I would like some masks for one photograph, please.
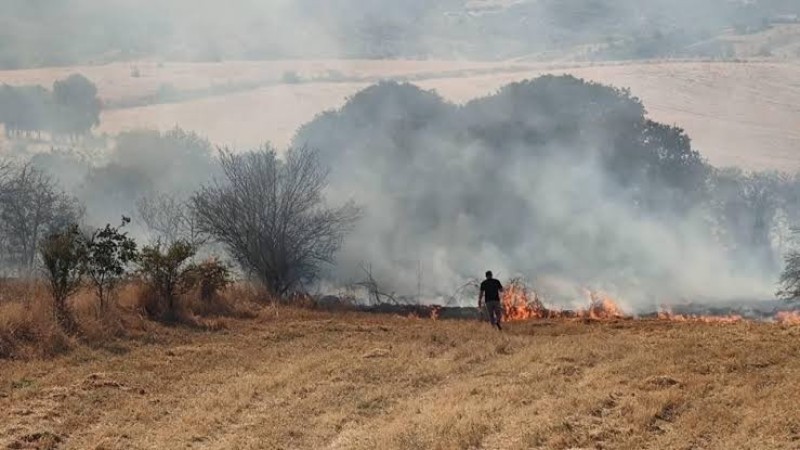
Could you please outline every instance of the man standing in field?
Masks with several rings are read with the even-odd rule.
[[[481,309],[485,300],[486,308],[492,325],[497,327],[499,331],[502,330],[501,322],[502,320],[502,307],[500,301],[500,294],[503,290],[503,286],[498,280],[494,279],[491,271],[486,271],[486,279],[480,284],[479,305]]]

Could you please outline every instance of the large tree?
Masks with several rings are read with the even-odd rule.
[[[74,74],[63,80],[56,81],[53,86],[53,98],[58,111],[53,131],[77,137],[88,133],[101,122],[99,118],[102,107],[97,88],[89,79],[79,74]]]
[[[40,86],[27,86],[15,87],[4,85],[0,88],[0,122],[5,124],[6,132],[8,136],[30,135],[32,133],[39,133],[51,128],[53,116],[53,108],[51,95],[48,91]]]
[[[12,169],[0,193],[0,240],[3,244],[4,265],[29,273],[34,268],[38,246],[43,237],[63,231],[72,224],[77,223],[82,213],[82,209],[75,198],[60,191],[52,178],[35,168],[27,165]]]
[[[289,149],[284,160],[280,160],[272,148],[236,155],[224,150],[220,156],[225,179],[203,187],[192,199],[200,228],[225,245],[235,260],[247,271],[258,278],[276,295],[283,296],[315,278],[322,263],[331,263],[344,235],[356,218],[357,210],[350,204],[333,208],[325,205],[323,192],[327,184],[328,170],[320,163],[316,152],[306,148]]]

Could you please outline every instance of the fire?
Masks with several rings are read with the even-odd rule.
[[[430,312],[430,319],[436,321],[434,320],[438,320],[441,308],[442,307],[436,306],[432,307],[432,308]]]
[[[601,320],[616,319],[628,317],[611,297],[601,293],[591,292],[587,292],[590,301],[590,305],[588,309],[578,311],[578,316],[582,318],[597,320]]]
[[[661,320],[677,322],[690,322],[713,323],[731,324],[744,321],[744,318],[740,315],[733,314],[725,316],[703,315],[697,315],[675,314],[667,307],[662,307],[663,309],[657,314],[657,318]]]
[[[504,320],[509,321],[517,321],[546,318],[549,317],[549,312],[534,293],[532,300],[529,296],[528,289],[521,283],[510,283],[502,293],[502,303]]]
[[[786,325],[800,325],[800,311],[781,311],[776,314],[774,320],[778,323]]]
[[[571,318],[576,318],[596,320],[608,320],[628,317],[611,297],[603,294],[586,291],[589,298],[589,304],[587,308],[576,311],[562,310],[553,310],[546,308],[535,292],[531,293],[522,282],[511,282],[503,292],[502,297],[503,316],[505,321],[520,321],[536,319]]]
[[[616,300],[605,294],[593,291],[586,291],[586,295],[589,301],[588,307],[574,311],[547,308],[536,293],[528,289],[526,285],[518,280],[510,282],[502,294],[501,302],[505,321],[520,321],[542,319],[563,319],[606,320],[633,319],[631,315],[625,313]],[[656,320],[678,322],[689,322],[727,324],[733,324],[743,322],[749,319],[737,314],[723,315],[698,315],[673,313],[669,307],[662,307],[661,311],[655,315]],[[773,318],[774,322],[786,325],[800,325],[800,311],[783,311],[775,314]],[[439,315],[438,309],[431,312],[431,318],[435,320]]]

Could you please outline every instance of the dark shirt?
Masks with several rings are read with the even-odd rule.
[[[484,298],[486,302],[500,302],[500,294],[503,290],[501,283],[495,279],[487,279],[482,282],[480,286],[480,290],[484,293]]]

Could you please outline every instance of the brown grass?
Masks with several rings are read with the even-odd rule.
[[[576,448],[663,449],[796,448],[800,443],[800,413],[795,405],[800,391],[799,328],[747,323],[733,325],[623,321],[602,323],[553,321],[508,324],[503,334],[482,323],[428,320],[346,313],[328,313],[282,307],[264,307],[255,319],[228,319],[227,327],[218,331],[154,325],[147,339],[121,341],[116,349],[82,347],[51,360],[2,363],[0,375],[0,444],[20,448],[348,448],[417,448],[421,449],[508,448],[572,449]]]
[[[1,289],[3,293],[0,303],[0,359],[12,359],[27,360],[52,357],[63,354],[77,346],[86,346],[97,349],[120,345],[119,340],[149,338],[154,325],[146,313],[145,302],[150,300],[144,287],[139,283],[133,282],[125,284],[117,291],[113,302],[102,312],[93,291],[86,289],[69,299],[70,310],[78,323],[78,329],[74,336],[67,336],[56,322],[46,288],[41,282],[6,282]],[[191,292],[180,299],[176,325],[189,326],[198,329],[224,329],[228,318],[255,318],[259,313],[253,304],[265,296],[257,289],[241,285],[233,285],[225,292],[205,301],[200,300],[198,292]]]

